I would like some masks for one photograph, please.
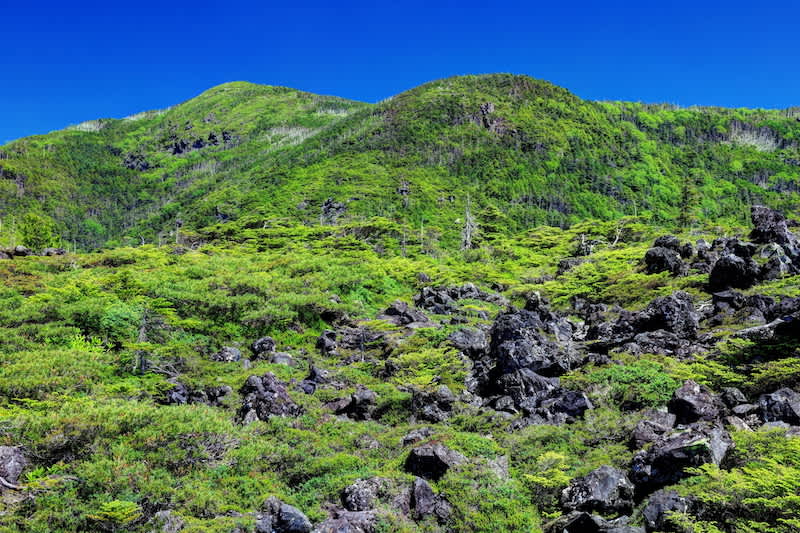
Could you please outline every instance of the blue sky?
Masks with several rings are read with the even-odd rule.
[[[118,117],[178,103],[222,82],[240,80],[285,86],[373,102],[430,80],[457,74],[500,72],[522,73],[554,82],[585,98],[710,105],[783,108],[800,103],[800,2],[677,1],[539,2],[281,2],[154,2],[16,2],[0,1],[4,50],[0,57],[0,143],[26,135],[43,133],[92,118]]]

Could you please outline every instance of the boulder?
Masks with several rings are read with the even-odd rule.
[[[677,424],[687,424],[699,421],[713,421],[720,418],[722,407],[720,400],[705,387],[691,380],[687,380],[680,388],[676,390],[668,404],[669,412],[676,414]]]
[[[634,487],[623,471],[604,465],[584,476],[572,480],[569,486],[562,491],[561,498],[561,505],[565,511],[578,511],[597,512],[603,514],[623,514],[632,512],[634,501]]]
[[[522,369],[517,371],[503,375],[497,380],[496,387],[500,393],[511,397],[516,405],[520,405],[531,400],[537,401],[549,397],[551,393],[559,388],[559,382],[557,378],[550,378],[542,376],[528,369]]]
[[[545,525],[544,530],[545,533],[645,533],[645,528],[629,525],[629,517],[625,516],[612,520],[607,520],[597,515],[593,515],[586,512],[574,511]]]
[[[262,506],[261,511],[257,516],[255,533],[310,533],[312,530],[312,525],[308,518],[299,510],[295,507],[287,504],[274,497],[269,497]]]
[[[238,419],[246,424],[258,420],[267,420],[272,416],[299,416],[302,412],[302,408],[295,403],[288,394],[284,384],[277,379],[273,373],[267,373],[262,376],[249,376],[240,392],[243,397],[243,403],[238,412]]]
[[[679,251],[681,247],[680,241],[678,237],[671,235],[665,235],[657,238],[653,243],[653,247],[661,247],[675,251]]]
[[[800,425],[800,393],[788,388],[782,388],[772,393],[761,395],[758,400],[759,410],[761,418],[766,422],[784,422],[791,425]]]
[[[377,405],[377,394],[373,391],[362,386],[358,385],[355,392],[351,396],[332,401],[324,405],[338,415],[343,415],[356,420],[369,420]]]
[[[9,260],[11,259],[11,255],[2,250],[0,250],[0,260]]]
[[[662,490],[655,491],[650,497],[642,512],[647,530],[663,532],[670,531],[680,531],[682,530],[672,529],[669,518],[669,513],[673,513],[686,514],[690,509],[692,500],[687,498],[681,497],[675,490]]]
[[[212,355],[211,358],[213,361],[220,362],[237,362],[241,360],[242,356],[241,352],[238,348],[232,347],[223,347],[220,351]]]
[[[171,380],[174,386],[166,393],[160,403],[177,405],[190,404],[204,404],[216,407],[223,407],[223,400],[234,391],[228,386],[207,387],[203,389],[193,389],[179,381]]]
[[[267,336],[258,339],[252,343],[251,348],[254,355],[254,359],[268,359],[271,354],[275,352],[276,346],[276,341],[271,337]]]
[[[404,326],[412,328],[425,327],[430,327],[434,325],[426,315],[420,310],[410,307],[407,303],[400,301],[396,301],[387,308],[382,314],[378,315],[377,319],[385,320],[397,326]]]
[[[316,341],[316,347],[322,355],[328,355],[336,353],[337,344],[336,340],[337,336],[335,331],[325,330]]]
[[[644,260],[646,267],[645,269],[648,274],[654,274],[662,272],[668,272],[674,276],[680,275],[685,272],[685,267],[682,259],[678,251],[662,247],[655,247],[647,250]]]
[[[677,291],[670,295],[655,299],[641,312],[634,316],[633,325],[635,330],[640,332],[647,331],[665,330],[675,334],[684,339],[692,339],[696,338],[699,325],[699,318],[693,306],[691,296],[683,291]]]
[[[316,527],[313,531],[315,533],[374,533],[377,521],[377,517],[373,511],[351,511],[335,509],[332,512],[331,516]]]
[[[402,446],[407,446],[421,441],[426,439],[434,434],[434,430],[429,427],[423,427],[411,431],[403,437],[401,442]]]
[[[373,509],[383,482],[380,478],[371,478],[367,479],[359,479],[342,491],[341,498],[343,506],[349,511],[365,511]]]
[[[489,340],[486,334],[483,330],[475,328],[463,328],[452,333],[448,338],[451,344],[458,350],[472,359],[477,359],[485,355],[489,348]]]
[[[747,398],[740,389],[733,387],[724,387],[721,392],[720,397],[724,404],[730,409],[734,409],[735,407],[748,402]]]
[[[637,424],[633,432],[631,440],[635,448],[642,448],[645,444],[656,441],[662,435],[668,432],[674,427],[676,420],[676,416],[668,412],[657,410],[650,410],[645,412],[644,416]]]
[[[48,247],[43,249],[41,255],[46,256],[61,256],[66,255],[67,251],[65,249],[61,248]]]
[[[648,448],[637,453],[633,458],[629,478],[641,492],[648,492],[676,482],[687,476],[685,469],[708,463],[720,464],[733,444],[731,438],[723,428],[706,423],[696,423],[687,428],[670,432],[661,436]]]
[[[21,448],[8,446],[0,446],[0,493],[7,489],[19,489],[16,485],[23,470],[28,466],[29,462],[23,453]]]
[[[277,364],[289,366],[295,366],[295,361],[293,357],[289,353],[281,352],[275,352],[270,354],[268,359],[269,363],[273,364]]]
[[[438,480],[452,467],[467,461],[465,457],[459,453],[446,447],[440,443],[435,442],[419,446],[411,450],[405,462],[405,470],[408,472],[425,479]]]
[[[410,506],[414,511],[414,517],[418,520],[423,520],[429,516],[433,516],[441,523],[445,522],[452,512],[451,506],[444,497],[435,494],[429,484],[423,479],[416,477],[412,485],[411,492]]]
[[[788,228],[786,218],[779,212],[763,206],[755,205],[751,207],[751,220],[754,227],[750,234],[750,239],[754,242],[760,244],[774,243],[784,246],[793,247],[797,246],[798,239]]]
[[[730,288],[736,288],[745,289],[751,287],[759,280],[760,272],[759,266],[749,257],[744,258],[739,256],[728,253],[724,253],[716,262],[710,272],[708,285],[710,291],[718,291]]]
[[[452,412],[453,405],[456,400],[454,395],[446,385],[442,385],[432,391],[418,390],[414,390],[412,394],[411,406],[411,410],[416,420],[436,423],[441,422],[449,418]]]

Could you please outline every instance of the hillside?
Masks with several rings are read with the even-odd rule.
[[[176,224],[195,241],[254,228],[292,225],[362,223],[378,217],[428,236],[433,245],[449,249],[458,246],[467,205],[481,230],[476,238],[521,232],[541,224],[567,226],[588,218],[610,220],[630,214],[656,224],[685,227],[721,222],[747,224],[749,204],[760,203],[794,214],[798,210],[800,163],[800,114],[795,110],[778,111],[679,107],[619,102],[588,102],[548,83],[523,76],[491,75],[451,78],[426,84],[374,106],[281,88],[235,83],[223,85],[163,112],[145,113],[131,119],[94,121],[60,132],[23,139],[2,147],[0,215],[6,222],[0,238],[14,245],[25,214],[32,213],[54,219],[53,240],[86,249],[118,244],[158,243],[173,240]]]
[[[0,153],[0,533],[134,532],[143,533],[541,532],[545,533],[792,532],[800,529],[800,128],[797,111],[736,110],[585,101],[554,85],[522,76],[490,75],[434,81],[375,105],[239,82],[218,86],[180,105],[119,120],[105,119],[10,143]]]

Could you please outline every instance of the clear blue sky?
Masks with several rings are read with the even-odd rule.
[[[585,98],[732,106],[777,107],[800,105],[800,2],[681,1],[535,2],[407,2],[247,2],[243,1],[205,2],[143,1],[131,2],[16,2],[0,0],[3,50],[0,54],[0,143],[26,135],[43,133],[92,118],[120,117],[181,102],[216,84],[236,80],[279,85],[373,102],[430,80],[457,74],[497,72],[522,73],[552,81]]]

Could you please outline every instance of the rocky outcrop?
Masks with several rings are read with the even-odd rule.
[[[288,394],[284,383],[280,382],[271,372],[260,376],[250,376],[246,381],[240,392],[243,397],[242,405],[238,412],[238,418],[242,423],[247,424],[257,420],[267,420],[272,416],[299,416],[302,412],[302,408],[295,403]]]
[[[256,533],[310,533],[312,530],[312,525],[308,518],[299,510],[295,507],[287,504],[274,497],[269,497],[262,506],[261,511],[256,517]]]
[[[450,417],[456,398],[446,385],[442,385],[432,391],[422,390],[414,390],[412,394],[411,409],[415,421],[424,421],[436,423],[444,421]]]
[[[733,444],[727,432],[719,426],[708,423],[696,423],[685,428],[672,431],[657,438],[650,447],[637,453],[633,458],[629,478],[637,486],[637,490],[645,493],[676,482],[687,476],[685,468],[694,467],[707,463],[720,464]]]
[[[405,468],[408,472],[425,479],[436,480],[440,479],[450,468],[466,461],[465,457],[459,453],[448,448],[440,443],[435,442],[422,445],[412,449],[405,462]]]
[[[561,495],[561,504],[565,511],[576,511],[597,512],[604,515],[609,514],[617,515],[630,513],[634,504],[634,486],[623,472],[609,466],[601,466],[601,467],[580,478],[573,479],[568,487],[564,489]]]
[[[24,469],[28,466],[29,462],[20,447],[0,446],[0,493],[7,489],[16,490],[20,488],[17,483]]]

